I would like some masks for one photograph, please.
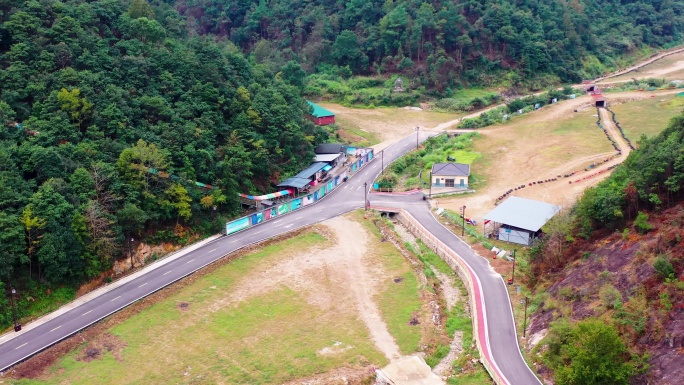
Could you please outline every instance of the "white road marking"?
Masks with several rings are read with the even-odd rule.
[[[51,330],[49,331],[51,332],[56,330],[60,328],[61,328],[62,325],[58,326],[54,328]]]
[[[88,311],[82,314],[82,316],[84,316],[92,312],[94,310],[89,310],[91,311]]]
[[[162,274],[165,275],[169,274],[172,270],[167,271],[166,273]]]
[[[146,283],[148,282],[146,282],[142,284],[137,287],[142,287],[148,284]]]
[[[285,226],[285,228],[289,228],[293,226],[293,224],[292,224]]]
[[[23,344],[15,348],[15,350],[16,350],[28,344],[26,343]]]
[[[186,264],[188,264],[194,261],[196,259],[194,259],[187,261]]]
[[[238,239],[235,240],[230,243],[234,243],[238,241]]]
[[[282,221],[282,219],[281,219],[271,222],[275,224],[276,223],[278,223]]]
[[[216,250],[216,248],[213,249],[209,251],[210,253]]]
[[[117,296],[117,297],[111,300],[110,301],[110,302],[115,300],[121,297],[122,296]]]
[[[294,219],[296,220],[298,220],[304,217],[301,216],[296,218]]]

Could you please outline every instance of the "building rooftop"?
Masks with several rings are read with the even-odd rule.
[[[456,163],[451,162],[449,163],[435,163],[432,167],[432,172],[431,170],[433,176],[470,176],[470,165],[466,164]]]
[[[540,201],[523,198],[515,196],[511,196],[484,217],[485,219],[534,232],[538,231],[545,224],[560,211],[562,207]]]
[[[310,101],[306,101],[312,109],[313,110],[311,114],[313,116],[317,118],[332,116],[336,115],[332,112]]]
[[[334,154],[345,153],[345,146],[341,144],[337,143],[324,143],[326,144],[321,144],[316,147],[315,149],[315,153],[318,154]]]

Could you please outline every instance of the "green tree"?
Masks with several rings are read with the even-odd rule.
[[[556,383],[560,385],[579,385],[628,384],[630,376],[635,373],[630,354],[614,327],[600,320],[588,319],[573,325],[563,321],[554,322],[543,344],[549,348],[543,355],[544,360],[555,372]]]
[[[46,219],[34,215],[32,206],[29,204],[24,209],[20,218],[20,221],[24,228],[26,237],[26,251],[27,257],[26,261],[29,265],[29,275],[32,276],[32,261],[38,247],[43,236],[43,230],[46,224]]]
[[[80,89],[75,88],[70,91],[63,87],[57,94],[57,99],[60,104],[62,110],[68,113],[75,123],[77,127],[83,134],[84,132],[83,122],[90,116],[93,108],[93,104],[87,101],[85,97],[81,97]]]
[[[147,193],[151,193],[154,185],[153,180],[154,174],[164,171],[169,167],[168,154],[152,143],[149,144],[140,138],[136,144],[129,148],[122,151],[117,162],[117,167],[123,178],[135,187],[143,189]]]
[[[150,19],[154,18],[154,10],[146,0],[132,0],[129,8],[127,12],[128,16],[132,19],[136,19],[144,17]]]
[[[187,221],[192,215],[191,206],[192,199],[190,197],[187,190],[180,183],[175,183],[170,186],[166,191],[166,195],[168,199],[170,205],[177,213],[177,221],[181,218]]]

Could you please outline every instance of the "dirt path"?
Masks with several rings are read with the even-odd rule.
[[[497,161],[498,167],[492,166],[487,177],[487,185],[474,194],[444,198],[436,197],[438,206],[457,211],[465,204],[470,218],[482,223],[483,217],[494,208],[495,199],[502,193],[528,181],[548,179],[587,167],[591,163],[601,161],[615,154],[615,150],[576,157],[569,161],[551,168],[537,161],[537,151],[545,147],[557,145],[558,137],[550,136],[533,138],[513,138],[509,126],[494,126],[477,130],[489,140],[496,140],[506,144],[500,148],[500,157]],[[534,185],[513,192],[512,195],[551,203],[570,208],[588,187],[594,186],[609,176],[609,172],[575,183],[577,179],[623,161],[629,152],[629,148],[613,124],[609,113],[602,119],[609,133],[623,149],[621,156],[591,171],[576,175],[576,178],[570,178],[540,185]],[[530,113],[524,117],[526,123],[546,123],[572,115],[575,110],[594,109],[590,96],[583,96],[575,99],[566,100]],[[605,94],[608,104],[650,98],[654,95],[659,96],[678,93],[680,89],[653,92],[632,91]]]
[[[263,266],[249,272],[227,296],[209,306],[208,311],[215,311],[230,306],[237,306],[240,302],[285,286],[299,293],[312,305],[327,309],[356,309],[361,320],[365,323],[376,346],[391,361],[400,358],[399,348],[390,334],[373,299],[379,279],[383,274],[381,267],[371,264],[365,257],[371,251],[367,249],[368,235],[362,225],[343,216],[325,221],[321,225],[330,240],[334,242],[334,246],[288,256],[269,266]]]
[[[600,108],[599,111],[601,119],[601,123],[611,137],[616,142],[622,153],[622,157],[616,159],[615,161],[607,163],[599,169],[603,169],[612,164],[622,163],[631,152],[632,150],[628,143],[626,141],[613,121],[610,112],[604,108]]]
[[[663,58],[680,52],[684,52],[684,48],[680,48],[659,54],[651,58],[641,62],[635,65],[608,75],[600,77],[595,79],[596,82],[601,82],[604,80],[626,74],[630,72],[645,66]],[[684,67],[664,69],[665,73],[673,72]]]

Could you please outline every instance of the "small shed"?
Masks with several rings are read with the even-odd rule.
[[[530,245],[534,239],[541,235],[541,228],[554,216],[560,211],[561,207],[540,201],[533,200],[514,196],[511,196],[484,217],[485,221],[485,227],[488,223],[493,222],[493,231],[495,231],[499,240],[525,245]]]
[[[582,84],[586,91],[590,93],[596,91],[596,85],[594,81],[590,80],[584,80],[582,83]]]
[[[458,163],[450,162],[448,163],[436,163],[432,166],[431,173],[431,179],[432,187],[445,187],[468,188],[470,171],[470,165]]]
[[[327,125],[335,123],[335,114],[332,112],[310,101],[307,101],[309,108],[310,113],[306,116],[315,124],[321,126]]]
[[[596,107],[607,107],[606,99],[605,99],[604,95],[598,92],[596,92],[592,94],[592,96],[593,100]]]

